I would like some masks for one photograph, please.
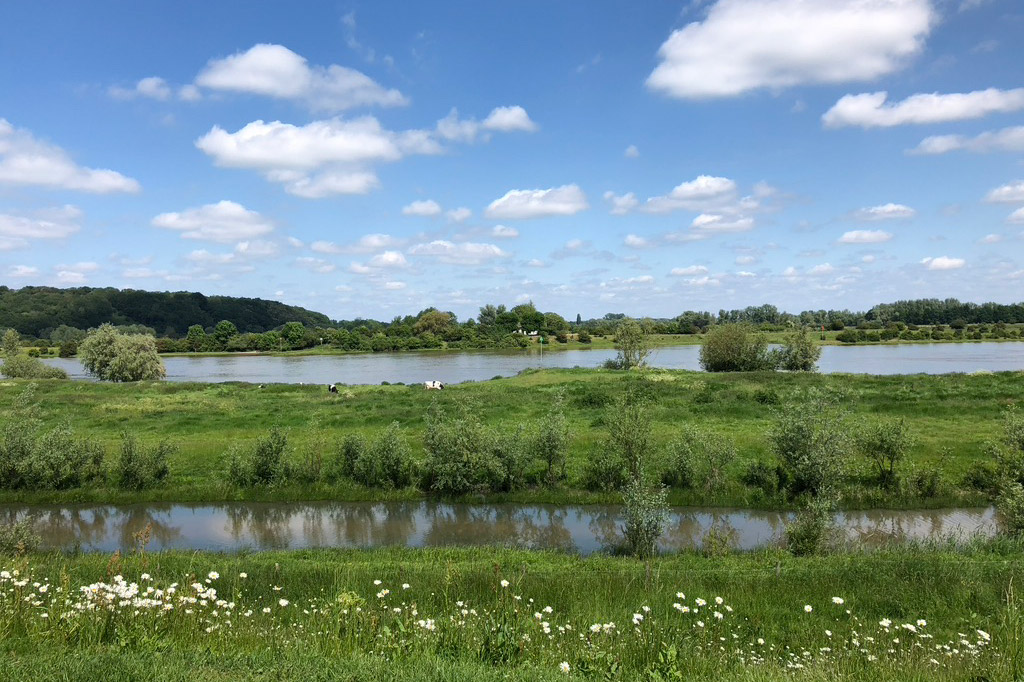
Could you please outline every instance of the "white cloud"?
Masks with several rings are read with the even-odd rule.
[[[734,260],[735,264],[740,265],[748,265],[757,262],[757,257],[750,255],[746,255],[744,256],[739,256]]]
[[[436,240],[428,243],[418,244],[408,250],[411,255],[437,258],[440,262],[457,265],[479,265],[497,259],[508,258],[509,254],[494,244],[469,242],[455,243],[444,240]]]
[[[897,70],[911,57],[919,53],[936,17],[928,0],[719,0],[710,8],[705,19],[674,31],[658,51],[661,61],[647,79],[647,87],[674,97],[694,99],[733,96],[756,89],[767,88],[775,90],[801,84],[834,83],[870,80]]]
[[[986,197],[986,201],[994,203],[1013,203],[1024,202],[1024,181],[1016,181],[996,188],[990,191]]]
[[[921,264],[925,265],[928,270],[949,270],[962,268],[966,262],[963,258],[953,258],[942,256],[940,257],[927,257],[921,260]]]
[[[831,128],[847,126],[876,127],[887,127],[911,124],[930,124],[979,118],[994,113],[1005,113],[1024,109],[1024,88],[1009,90],[989,89],[964,93],[938,94],[915,94],[900,102],[887,104],[887,92],[864,93],[855,95],[845,95],[821,117],[825,126]]]
[[[862,208],[855,213],[855,217],[860,220],[869,221],[876,221],[892,219],[907,219],[916,215],[916,210],[902,204],[888,203],[887,204],[866,208]]]
[[[427,217],[439,216],[442,211],[441,206],[435,201],[431,199],[426,200],[418,200],[414,201],[402,208],[402,214],[405,215]]]
[[[494,132],[533,132],[537,130],[537,126],[529,117],[525,109],[520,106],[511,106],[494,108],[484,121],[480,122],[475,119],[460,119],[457,108],[452,108],[446,117],[438,121],[435,128],[437,135],[446,140],[465,142],[473,142],[481,133]]]
[[[329,241],[319,240],[313,242],[309,247],[315,252],[329,254],[354,253],[371,253],[380,251],[384,249],[392,249],[402,246],[406,241],[387,234],[373,233],[363,236],[354,243],[342,246]]]
[[[58,271],[56,275],[57,282],[61,284],[74,285],[83,284],[87,282],[87,278],[84,273],[75,271]]]
[[[72,271],[76,272],[87,273],[99,271],[100,267],[98,263],[90,261],[84,261],[72,264],[59,264],[55,266],[56,270]]]
[[[64,239],[80,230],[78,223],[83,214],[76,206],[66,205],[62,207],[40,210],[27,215],[0,214],[0,250],[9,250],[28,247],[31,239]]]
[[[192,102],[200,100],[202,97],[202,92],[198,87],[192,84],[187,84],[180,87],[178,91],[178,96],[181,101]]]
[[[9,267],[6,273],[6,277],[17,278],[28,278],[37,276],[39,272],[38,268],[33,266],[19,265],[14,265]]]
[[[752,278],[758,276],[754,273],[749,271],[738,271],[735,273],[737,277],[746,278]]]
[[[623,241],[624,245],[630,248],[639,249],[647,248],[652,245],[649,240],[640,236],[633,234],[628,234]]]
[[[292,236],[288,236],[286,240],[287,240],[288,244],[294,248],[303,248],[305,245],[303,241],[299,239]]]
[[[115,171],[106,169],[95,169],[78,166],[63,149],[50,143],[38,140],[27,129],[16,129],[6,119],[0,118],[0,184],[29,185],[102,194],[121,192],[135,193],[141,188],[138,182]]]
[[[673,276],[691,276],[708,274],[709,270],[707,267],[699,265],[692,265],[690,266],[673,268],[669,274]]]
[[[1014,126],[995,131],[984,132],[974,137],[969,137],[961,135],[951,135],[931,136],[924,139],[910,153],[929,155],[941,154],[960,150],[980,153],[1004,151],[1009,152],[1024,152],[1024,126]]]
[[[288,192],[307,199],[339,194],[364,194],[380,185],[376,175],[365,167],[371,164],[396,161],[409,154],[435,154],[441,152],[441,147],[423,131],[396,132],[384,129],[373,116],[365,116],[350,120],[335,119],[316,121],[300,126],[279,122],[253,121],[232,134],[216,125],[196,142],[196,146],[220,166],[256,169],[263,172],[268,180],[283,184]],[[319,174],[310,174],[321,169]]]
[[[224,243],[255,238],[271,232],[274,228],[273,223],[258,213],[232,201],[223,200],[215,204],[210,204],[180,212],[162,213],[153,218],[152,225],[161,228],[181,231],[184,238],[195,239]]]
[[[532,121],[524,108],[520,106],[495,107],[483,122],[482,127],[488,130],[507,132],[519,131],[526,132],[533,132],[537,130],[537,125]]]
[[[380,268],[402,268],[407,266],[407,260],[401,252],[390,250],[373,256],[368,263],[369,267]]]
[[[139,79],[133,88],[125,88],[118,86],[111,86],[108,90],[109,95],[116,99],[133,99],[137,97],[144,97],[164,101],[170,98],[172,92],[171,88],[163,78],[155,76]]]
[[[502,225],[497,225],[492,228],[490,235],[494,238],[509,239],[518,237],[520,232],[515,228]]]
[[[836,270],[831,264],[826,262],[812,267],[808,270],[808,275],[817,276],[827,275],[832,273]]]
[[[407,100],[398,90],[385,88],[361,72],[347,67],[333,64],[326,67],[308,65],[306,59],[282,45],[270,44],[258,44],[244,52],[240,52],[225,58],[211,60],[195,79],[196,85],[209,89],[262,95],[282,99],[302,101],[314,110],[341,111],[355,107],[375,106],[398,106],[407,104]]]
[[[703,276],[698,278],[693,278],[686,280],[687,284],[698,287],[717,286],[721,283],[719,279],[707,276]]]
[[[1024,224],[1024,207],[1016,209],[1007,219],[1007,222],[1015,224]]]
[[[407,286],[405,282],[397,281],[389,281],[384,283],[384,288],[387,290],[391,290],[393,291],[405,289]]]
[[[718,214],[701,214],[692,220],[691,226],[693,229],[708,232],[742,232],[751,230],[754,226],[754,220],[749,217],[742,217],[732,218]]]
[[[881,230],[855,230],[846,232],[842,235],[838,241],[843,244],[870,244],[887,242],[894,237],[891,233]]]
[[[788,266],[782,273],[783,276],[789,278],[795,278],[798,273],[794,266]]]
[[[986,235],[977,241],[983,244],[992,244],[1001,242],[1003,239],[1002,235],[993,233]],[[1024,207],[1020,211],[1022,219],[1024,219]]]
[[[458,223],[464,222],[464,221],[469,219],[472,215],[472,211],[466,207],[458,207],[458,208],[447,211],[446,216],[450,221]]]
[[[323,274],[330,273],[336,269],[335,265],[319,258],[311,257],[300,257],[295,259],[295,264],[301,268],[313,272]]]
[[[277,254],[279,249],[276,243],[268,241],[255,239],[256,240],[248,240],[237,243],[234,250],[240,256],[246,258],[266,258],[271,257]]]
[[[543,260],[534,258],[530,260],[525,264],[530,267],[540,268],[547,267],[547,264]]]
[[[623,155],[627,158],[636,158],[640,156],[639,151],[636,145],[630,144],[625,150]]]
[[[643,207],[644,211],[654,213],[666,213],[677,210],[703,210],[715,207],[722,207],[736,200],[737,184],[729,178],[701,175],[691,181],[683,182],[671,190],[667,195],[648,198]]]
[[[611,191],[606,191],[603,196],[604,200],[611,205],[610,213],[614,215],[625,215],[635,208],[640,203],[634,193],[630,192],[620,196]]]
[[[502,197],[493,201],[486,210],[486,217],[493,219],[527,219],[540,217],[573,215],[589,208],[585,195],[575,183],[554,188],[527,190],[510,190]]]

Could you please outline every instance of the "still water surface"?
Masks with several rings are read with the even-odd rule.
[[[164,358],[168,381],[178,381],[274,383],[343,384],[417,383],[432,380],[454,383],[488,380],[496,376],[511,376],[526,368],[597,367],[616,355],[614,350],[560,350],[541,353],[534,351],[502,352],[419,352],[287,357],[273,356],[183,357]],[[1024,370],[1024,342],[963,343],[856,346],[825,346],[818,366],[825,373],[910,374],[918,373],[937,374],[960,372]],[[649,364],[658,368],[699,370],[699,345],[660,347],[652,352]],[[77,359],[48,359],[47,363],[62,367],[75,379],[88,378]]]
[[[585,554],[608,550],[621,543],[621,507],[613,505],[582,506],[453,504],[429,501],[372,503],[230,503],[215,505],[157,504],[111,506],[46,506],[0,505],[0,524],[30,518],[46,547],[108,552],[133,548],[135,534],[150,526],[152,536],[147,549],[258,550],[328,547],[359,548],[387,546],[429,547],[458,545],[550,549]],[[974,535],[991,535],[994,531],[994,511],[989,508],[902,511],[870,510],[838,513],[835,518],[849,540],[869,546],[908,540],[963,538]],[[724,509],[674,508],[660,543],[662,550],[673,551],[698,547],[712,523],[730,532],[735,548],[747,550],[779,543],[790,514],[782,512]]]

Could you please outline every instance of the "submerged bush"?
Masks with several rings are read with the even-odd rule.
[[[787,525],[785,533],[787,549],[796,556],[809,556],[823,553],[835,543],[837,532],[834,521],[835,502],[833,498],[825,497],[809,497],[792,522]]]
[[[754,332],[748,325],[738,324],[721,324],[711,328],[706,335],[700,350],[700,365],[707,372],[728,372],[774,370],[779,362],[776,355],[769,350],[767,341],[764,335]]]
[[[126,431],[121,434],[122,442],[114,475],[115,482],[120,488],[128,490],[140,490],[156,486],[165,480],[169,473],[168,459],[178,449],[166,439],[162,440],[153,448],[147,449],[140,447],[134,435]]]
[[[812,372],[817,370],[817,363],[821,354],[821,346],[815,343],[809,334],[806,327],[802,327],[800,330],[786,336],[782,347],[778,353],[779,368],[789,371],[801,371]]]
[[[67,373],[62,369],[48,365],[36,358],[19,354],[6,357],[0,368],[0,373],[9,378],[38,379],[68,379]]]
[[[630,480],[623,489],[624,509],[624,526],[623,531],[628,548],[633,555],[642,558],[649,558],[655,554],[658,540],[663,532],[667,521],[667,494],[665,489],[661,487],[653,488],[645,485],[641,477],[637,477]]]

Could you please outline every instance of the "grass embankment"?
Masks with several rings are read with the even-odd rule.
[[[350,432],[373,437],[393,421],[399,421],[416,456],[421,458],[424,416],[433,401],[470,400],[486,425],[510,429],[539,422],[561,392],[572,438],[567,454],[568,484],[553,489],[544,487],[488,496],[487,501],[575,503],[618,501],[616,494],[590,493],[576,488],[587,460],[608,434],[604,421],[616,398],[629,389],[648,397],[655,451],[663,452],[684,426],[691,425],[726,436],[736,442],[738,457],[727,467],[727,487],[716,491],[672,490],[670,503],[775,508],[782,503],[740,483],[741,473],[755,460],[773,461],[768,438],[776,412],[811,388],[847,394],[852,426],[876,418],[904,418],[917,441],[904,464],[905,472],[934,467],[943,482],[941,494],[924,499],[870,486],[870,464],[865,457],[853,457],[846,463],[855,487],[846,497],[846,506],[920,507],[986,503],[983,495],[960,486],[965,473],[974,462],[987,459],[984,443],[1001,438],[1003,407],[1024,401],[1024,383],[1021,372],[971,375],[868,376],[766,373],[720,374],[657,370],[635,373],[575,369],[532,371],[510,378],[453,386],[439,393],[418,386],[343,386],[339,395],[328,394],[323,386],[171,383],[112,384],[40,381],[35,394],[39,416],[47,426],[69,421],[79,433],[101,440],[112,462],[121,430],[131,430],[145,444],[168,438],[181,448],[170,462],[171,478],[156,488],[135,493],[104,487],[55,492],[0,491],[0,501],[45,502],[218,501],[244,499],[282,500],[418,498],[422,494],[414,490],[383,491],[364,488],[350,482],[237,489],[225,483],[225,453],[232,443],[248,442],[275,426],[288,430],[289,447],[297,453],[313,439],[310,426],[316,419],[332,444]],[[10,381],[0,384],[0,413],[9,414],[28,382]]]
[[[673,680],[677,679],[756,680],[801,679],[814,680],[1014,680],[1024,673],[1024,636],[1019,589],[1024,573],[1020,544],[992,542],[957,548],[911,548],[797,559],[775,550],[707,559],[693,553],[660,558],[646,564],[632,559],[490,549],[467,549],[269,552],[246,555],[195,553],[134,554],[126,556],[34,554],[18,560],[0,559],[0,582],[0,665],[4,680],[466,680]]]

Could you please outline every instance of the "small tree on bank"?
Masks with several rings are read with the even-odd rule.
[[[89,334],[79,347],[78,354],[83,365],[89,373],[104,381],[124,382],[162,379],[166,373],[164,366],[158,355],[155,340],[152,336],[141,334],[120,334],[111,324],[105,324]]]
[[[821,354],[821,346],[816,344],[808,333],[807,328],[803,328],[787,336],[781,349],[778,354],[780,368],[789,371],[805,371],[812,372],[817,370],[817,363]]]
[[[770,351],[766,339],[762,334],[754,333],[749,326],[741,324],[723,324],[710,328],[700,349],[700,365],[707,372],[728,372],[774,370],[779,362],[776,354]]]
[[[613,362],[615,367],[619,369],[643,368],[650,354],[650,350],[645,331],[638,321],[631,319],[626,319],[621,322],[616,329],[615,346],[618,353],[617,357]]]

